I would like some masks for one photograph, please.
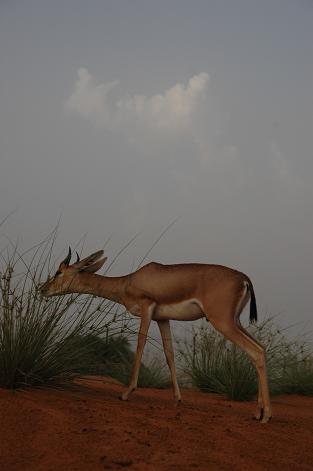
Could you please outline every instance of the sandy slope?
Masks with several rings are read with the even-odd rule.
[[[78,389],[64,391],[50,390],[32,390],[20,392],[0,390],[0,469],[4,471],[75,470],[94,471],[107,469],[154,470],[276,470],[313,470],[313,398],[293,396],[276,398],[273,402],[274,417],[268,425],[262,425],[250,419],[254,409],[254,403],[231,403],[216,396],[189,390],[183,391],[183,404],[178,408],[174,407],[170,391],[140,390],[133,394],[129,402],[123,402],[117,399],[122,387],[99,378],[83,379]]]

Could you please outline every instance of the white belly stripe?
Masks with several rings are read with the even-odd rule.
[[[173,320],[190,321],[198,319],[204,316],[204,313],[202,304],[197,298],[194,298],[177,303],[165,304],[158,304],[156,305],[152,319],[155,320],[171,319]],[[127,310],[132,314],[139,317],[141,316],[140,305],[135,304]]]
[[[160,304],[156,306],[155,312],[152,319],[158,320],[165,319],[182,320],[186,321],[191,320],[195,320],[203,317],[203,308],[201,302],[196,299],[190,299],[179,303],[171,304]]]

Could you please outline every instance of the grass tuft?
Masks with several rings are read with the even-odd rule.
[[[116,308],[113,303],[104,300],[98,301],[92,297],[72,295],[46,299],[41,296],[38,289],[40,281],[46,278],[45,268],[50,262],[54,240],[53,236],[24,254],[20,254],[15,246],[5,256],[1,253],[0,280],[0,386],[6,388],[17,388],[21,387],[63,383],[73,379],[79,372],[86,355],[84,348],[77,348],[76,338],[80,335],[85,335],[89,332],[99,333],[104,331],[108,331],[112,334],[122,328],[124,321],[123,316],[120,323],[116,322],[115,315]]]
[[[77,348],[83,348],[86,354],[80,371],[83,374],[93,374],[113,377],[123,384],[128,385],[134,360],[134,353],[131,349],[130,343],[127,337],[122,335],[103,337],[90,334],[77,339]],[[169,386],[169,381],[168,377],[160,366],[160,362],[156,358],[141,364],[138,382],[138,387],[150,388],[165,388]]]
[[[203,391],[221,394],[230,400],[244,401],[252,399],[257,393],[257,377],[255,369],[251,361],[245,353],[232,343],[227,340],[210,326],[204,326],[193,331],[192,342],[184,342],[184,347],[179,349],[184,373],[188,375],[194,385]],[[290,394],[294,393],[308,395],[313,395],[313,356],[307,343],[303,340],[293,340],[286,337],[282,331],[275,326],[272,317],[257,325],[249,326],[248,331],[265,346],[267,357],[267,367],[270,389],[272,394]]]

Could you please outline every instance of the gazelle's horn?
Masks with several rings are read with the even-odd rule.
[[[78,253],[76,250],[76,253],[77,259],[75,263],[76,263],[80,262],[80,258]]]
[[[71,252],[71,247],[69,247],[69,251],[67,257],[64,259],[62,263],[67,266],[69,265],[71,258],[72,250]]]

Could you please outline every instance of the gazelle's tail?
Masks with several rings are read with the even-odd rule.
[[[255,323],[257,320],[257,308],[255,294],[253,286],[251,281],[248,277],[247,280],[250,293],[250,323]]]

